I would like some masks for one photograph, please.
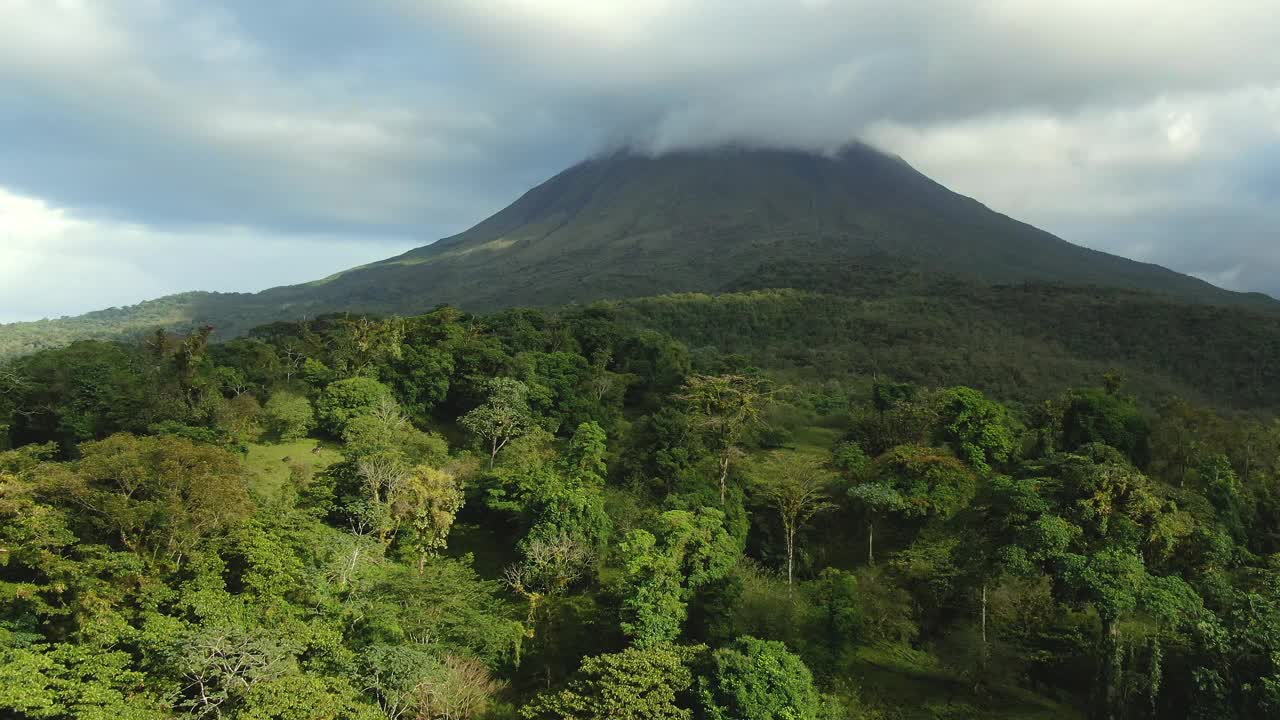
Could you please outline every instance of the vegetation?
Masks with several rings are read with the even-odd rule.
[[[18,718],[172,718],[737,719],[1274,717],[1280,708],[1280,437],[1267,371],[1248,392],[1232,375],[1243,365],[1201,366],[1169,336],[1157,362],[1153,338],[1137,332],[1113,373],[1098,354],[1065,357],[1056,378],[1012,335],[998,349],[980,322],[904,344],[870,319],[910,303],[787,292],[665,298],[549,311],[522,309],[473,316],[448,307],[408,318],[332,316],[260,327],[246,337],[211,345],[209,332],[151,333],[131,342],[83,341],[10,360],[0,371],[0,716]],[[989,354],[943,358],[948,333],[964,333]],[[1024,290],[987,288],[955,302],[997,306]],[[1061,337],[1058,347],[1084,347],[1087,337]]]

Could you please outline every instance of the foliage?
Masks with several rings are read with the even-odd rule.
[[[58,490],[82,509],[79,518],[90,531],[89,538],[152,557],[163,557],[175,561],[190,553],[204,536],[226,528],[251,513],[252,507],[238,459],[222,450],[171,437],[136,437],[122,434],[81,446],[82,458],[71,475],[58,481]]]
[[[947,391],[941,398],[941,420],[947,441],[955,444],[958,454],[980,473],[985,474],[991,471],[993,464],[1007,463],[1011,458],[1016,446],[1016,432],[1005,408],[999,404],[987,399],[983,394],[970,388],[960,387]]]
[[[655,527],[658,537],[643,529],[634,530],[625,537],[619,549],[625,560],[625,581],[622,630],[641,646],[672,642],[680,635],[687,612],[687,602],[696,589],[723,579],[733,567],[739,555],[739,548],[725,528],[723,514],[716,509],[704,508],[696,513],[680,510],[667,511],[659,517]]]
[[[704,715],[710,720],[818,720],[820,708],[820,699],[811,674],[802,661],[781,643],[746,636],[739,639],[729,646],[710,653],[710,671],[699,681],[699,693]]]
[[[525,432],[532,425],[532,414],[528,400],[529,388],[522,382],[509,378],[494,378],[486,385],[487,397],[484,403],[462,417],[459,422],[488,447],[490,468],[498,454],[510,441]]]
[[[830,501],[827,495],[827,488],[831,483],[830,473],[812,458],[775,455],[760,473],[756,482],[756,491],[762,499],[776,511],[782,528],[786,547],[788,584],[793,583],[795,558],[798,534],[817,514],[834,509],[836,505]]]
[[[522,717],[532,720],[689,720],[693,714],[681,697],[693,686],[693,675],[688,666],[699,649],[660,644],[652,647],[632,647],[618,653],[591,657],[584,660],[578,673],[564,690],[542,695],[522,711]]]
[[[1276,711],[1280,648],[1280,425],[1269,415],[1220,414],[1193,393],[1166,399],[1158,382],[1122,362],[1119,375],[1033,353],[1012,369],[998,358],[1028,348],[1012,334],[995,344],[980,324],[896,330],[870,321],[901,310],[898,299],[849,302],[779,292],[471,315],[447,307],[410,319],[339,315],[262,327],[248,339],[210,346],[208,331],[151,334],[136,344],[83,343],[27,357],[0,370],[0,421],[14,450],[0,452],[0,714],[22,718],[218,716],[232,718],[512,717],[657,717],[1073,717],[1268,717]],[[1083,343],[1032,290],[955,287],[954,304],[1023,312],[1002,304],[1039,306],[1066,348]],[[988,349],[907,356],[962,331]],[[258,435],[305,433],[308,401],[326,439],[259,444]],[[863,355],[810,353],[831,336]],[[1217,379],[1202,386],[1224,404],[1236,402]],[[1104,386],[1065,388],[1079,378]]]
[[[303,438],[316,426],[315,415],[310,402],[306,397],[285,391],[280,391],[273,394],[263,407],[263,414],[268,430],[280,440],[286,442]]]
[[[851,494],[855,497],[908,519],[952,516],[967,504],[975,492],[975,478],[956,458],[938,449],[915,445],[895,447],[875,460],[867,481],[854,487]]]
[[[389,388],[377,381],[366,377],[354,377],[333,382],[327,385],[316,401],[315,411],[321,427],[335,436],[341,436],[351,419],[365,414],[381,405],[394,399]]]

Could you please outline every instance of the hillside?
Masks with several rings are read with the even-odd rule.
[[[986,286],[951,279],[932,283],[910,273],[861,273],[859,282],[876,289],[862,296],[759,289],[716,295],[688,293],[603,304],[626,325],[665,332],[687,344],[695,356],[731,354],[805,384],[829,380],[867,381],[877,374],[927,386],[954,383],[970,384],[1006,401],[1034,402],[1119,370],[1138,394],[1156,402],[1174,395],[1219,408],[1273,412],[1280,407],[1280,369],[1271,359],[1280,354],[1280,315],[1236,308],[1174,302],[1149,293],[1047,284]]]
[[[819,262],[837,265],[872,258],[989,282],[1050,281],[1148,290],[1201,301],[1229,303],[1257,301],[1170,270],[1079,247],[989,209],[934,182],[899,159],[856,144],[833,158],[800,152],[722,149],[650,157],[624,153],[598,158],[571,168],[527,193],[509,207],[462,234],[333,279],[333,287],[361,288],[377,276],[385,293],[374,301],[392,303],[419,280],[435,299],[482,310],[507,305],[577,303],[604,296],[644,296],[681,291],[715,292],[766,262]]]
[[[1167,269],[1083,248],[991,210],[932,181],[900,159],[857,144],[832,157],[793,151],[726,149],[675,153],[654,157],[623,152],[594,158],[560,173],[469,230],[396,257],[307,284],[276,288],[255,294],[189,293],[79,317],[0,326],[0,356],[18,354],[83,338],[111,338],[146,332],[158,326],[215,325],[221,338],[234,337],[261,323],[347,310],[406,314],[423,312],[443,303],[479,311],[522,305],[548,306],[679,292],[720,292],[751,283],[753,275],[768,267],[804,267],[805,274],[773,277],[774,286],[814,289],[812,267],[823,267],[822,282],[830,282],[845,267],[871,265],[927,273],[945,272],[975,283],[1051,282],[1148,291],[1190,302],[1272,308],[1280,305],[1263,295],[1233,293]],[[845,294],[855,288],[825,287]]]

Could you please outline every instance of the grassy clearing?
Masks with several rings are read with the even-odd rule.
[[[988,687],[978,693],[974,692],[973,681],[943,666],[931,655],[905,647],[889,645],[860,648],[850,676],[858,679],[864,699],[883,702],[897,710],[903,720],[936,720],[944,718],[977,718],[1001,720],[1071,720],[1083,717],[1078,711],[1023,689],[1003,686]]]
[[[840,440],[842,433],[838,430],[831,428],[808,425],[793,430],[789,445],[793,446],[799,452],[825,457],[829,455],[835,444]]]
[[[335,445],[309,438],[290,442],[263,444],[254,443],[249,445],[248,452],[242,461],[249,476],[250,488],[262,495],[272,495],[288,480],[291,466],[296,463],[308,464],[315,473],[342,459]]]

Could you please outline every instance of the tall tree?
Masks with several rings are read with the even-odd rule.
[[[1006,463],[1012,459],[1016,444],[1017,432],[1004,406],[988,399],[979,391],[964,386],[947,390],[940,399],[940,419],[945,440],[953,446],[959,455],[981,474],[985,475],[991,472],[993,464]]]
[[[367,413],[388,401],[395,402],[390,389],[378,381],[365,377],[355,377],[334,382],[328,385],[320,395],[315,404],[315,411],[322,428],[335,436],[341,436],[349,421],[353,418]]]
[[[680,397],[688,404],[695,421],[706,437],[708,445],[718,456],[718,480],[721,505],[726,502],[727,484],[732,462],[740,453],[739,445],[747,431],[760,424],[763,404],[767,397],[763,382],[758,378],[745,375],[692,375],[687,379]]]
[[[462,425],[485,444],[489,453],[489,467],[492,468],[498,453],[513,439],[528,431],[534,424],[528,398],[529,388],[521,381],[505,377],[497,377],[490,380],[486,385],[487,397],[483,404],[469,412],[459,420]]]
[[[461,481],[456,472],[419,465],[411,473],[400,496],[393,500],[393,513],[407,516],[413,537],[413,545],[418,554],[418,572],[422,573],[428,556],[447,547],[448,537],[457,514],[462,509],[465,499]]]
[[[237,457],[224,450],[174,437],[137,437],[119,433],[105,440],[82,445],[83,457],[72,475],[66,477],[61,489],[98,533],[94,539],[122,547],[145,556],[177,562],[186,557],[203,537],[226,529],[249,516],[252,508],[243,469]]]
[[[868,512],[868,563],[874,565],[874,519],[876,515],[893,515],[909,522],[951,517],[972,500],[976,487],[976,478],[966,466],[945,450],[916,445],[906,445],[893,448],[875,460],[864,478],[849,490],[849,496],[863,503]]]
[[[786,552],[786,572],[788,588],[793,585],[798,532],[817,514],[836,508],[826,492],[834,475],[812,457],[790,454],[775,454],[757,470],[755,483],[756,493],[776,511],[782,528]]]
[[[316,426],[315,415],[310,402],[305,396],[283,390],[272,394],[263,408],[263,415],[266,421],[267,429],[279,439],[286,442],[303,438]]]
[[[1169,592],[1151,592],[1161,588],[1186,587],[1178,578],[1153,576],[1144,556],[1154,546],[1172,508],[1158,496],[1150,480],[1135,468],[1119,450],[1099,443],[1084,446],[1075,453],[1059,453],[1028,469],[1041,477],[1009,485],[1022,520],[1016,534],[1023,548],[1013,553],[1039,563],[1053,580],[1055,591],[1066,601],[1091,606],[1100,620],[1101,634],[1097,642],[1097,677],[1093,716],[1109,720],[1124,712],[1121,701],[1125,651],[1122,624],[1142,607],[1150,612],[1168,604]],[[1175,595],[1195,597],[1188,587]]]

